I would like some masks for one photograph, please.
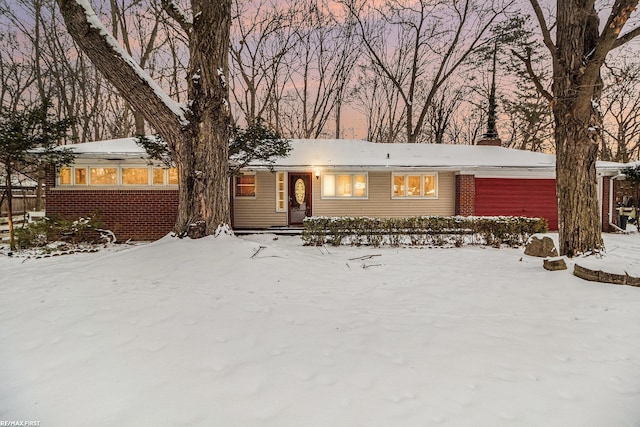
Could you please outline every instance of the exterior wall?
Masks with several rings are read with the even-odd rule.
[[[287,212],[276,212],[276,174],[268,171],[258,171],[256,174],[256,196],[252,198],[246,197],[235,197],[232,188],[233,206],[233,226],[236,228],[267,228],[273,226],[286,226],[288,222]]]
[[[313,216],[357,216],[380,217],[397,217],[427,215],[455,215],[455,176],[453,172],[438,173],[438,199],[391,199],[391,172],[368,172],[368,200],[328,199],[321,199],[321,179],[313,179]]]
[[[177,216],[178,198],[177,189],[97,189],[88,187],[80,188],[65,188],[55,187],[55,175],[52,171],[47,174],[47,185],[46,189],[47,205],[46,215],[51,216],[59,215],[68,219],[73,219],[99,212],[106,228],[114,232],[118,241],[135,240],[154,240],[162,237],[172,230]]]
[[[475,179],[474,175],[456,175],[455,188],[455,214],[463,216],[473,216],[475,213]]]
[[[475,215],[482,216],[511,216],[542,217],[547,219],[549,230],[558,230],[558,217],[555,179],[529,179],[489,178],[475,178]]]
[[[601,217],[602,231],[607,232],[612,231],[612,227],[609,225],[610,219],[612,223],[616,218],[609,218],[610,200],[610,185],[611,177],[607,176],[603,176],[602,179],[601,193],[602,197],[601,210]]]

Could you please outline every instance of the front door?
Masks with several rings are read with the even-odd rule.
[[[311,173],[289,173],[289,181],[288,185],[289,191],[289,200],[288,204],[289,220],[289,225],[301,225],[305,217],[311,216],[312,184],[311,177]]]

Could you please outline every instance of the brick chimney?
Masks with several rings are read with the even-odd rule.
[[[484,135],[483,138],[477,141],[475,145],[482,146],[495,146],[500,147],[502,146],[502,142],[500,138],[486,138]]]

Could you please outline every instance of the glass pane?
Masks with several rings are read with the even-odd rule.
[[[340,197],[352,197],[352,179],[351,175],[337,175],[337,195]]]
[[[60,169],[59,174],[59,184],[62,185],[71,185],[71,169],[66,167]]]
[[[148,168],[122,168],[122,185],[148,185]]]
[[[154,168],[153,171],[153,185],[164,185],[164,172],[165,170],[161,168]]]
[[[294,190],[296,201],[299,205],[305,202],[305,198],[306,192],[305,184],[303,179],[299,178],[300,179],[297,179],[294,186]]]
[[[424,195],[429,197],[433,197],[436,195],[435,190],[435,176],[427,175],[428,176],[424,176]]]
[[[322,180],[323,180],[322,191],[323,196],[328,197],[335,197],[335,175],[323,175]]]
[[[393,196],[398,197],[404,197],[405,195],[404,182],[404,176],[394,176],[393,181]]]
[[[87,172],[86,168],[76,168],[75,171],[75,184],[78,185],[86,185],[87,183]]]
[[[241,175],[236,177],[236,196],[255,196],[255,175]]]
[[[354,178],[354,196],[357,197],[366,197],[366,175],[355,175]]]
[[[91,184],[93,185],[117,185],[117,168],[90,168]]]
[[[169,169],[168,178],[168,184],[173,185],[177,185],[178,183],[178,172],[177,168],[171,168]]]
[[[419,176],[408,176],[407,179],[407,196],[412,197],[417,197],[421,196],[421,177]]]

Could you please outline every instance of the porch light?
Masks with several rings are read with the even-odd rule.
[[[316,168],[315,171],[315,175],[316,179],[319,179],[320,175],[320,171],[319,168]]]

